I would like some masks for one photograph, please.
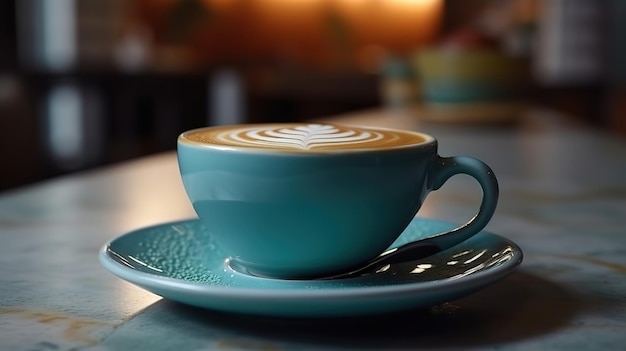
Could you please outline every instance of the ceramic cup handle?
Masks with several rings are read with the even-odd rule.
[[[451,176],[458,174],[466,174],[476,179],[482,189],[483,196],[479,211],[476,215],[465,224],[448,232],[438,234],[423,241],[436,245],[440,250],[444,250],[460,243],[468,239],[483,229],[491,219],[495,211],[499,195],[499,188],[497,180],[491,168],[481,161],[475,158],[458,156],[456,157],[438,157],[435,166],[433,167],[431,188],[435,190],[439,189]]]
[[[348,273],[330,277],[328,279],[353,276],[369,271],[373,267],[378,267],[382,264],[388,264],[399,263],[429,256],[458,244],[470,238],[482,230],[491,219],[495,211],[499,195],[499,189],[496,177],[491,169],[482,161],[469,157],[437,157],[434,164],[430,169],[428,188],[432,190],[437,190],[452,176],[458,174],[465,174],[469,175],[477,180],[482,189],[483,197],[478,213],[465,224],[455,229],[426,238],[405,244],[399,247],[389,249],[360,269]]]
[[[482,189],[483,197],[478,213],[464,225],[450,231],[442,233],[386,251],[376,260],[376,264],[381,262],[390,263],[402,262],[420,256],[427,256],[440,251],[445,250],[470,238],[484,228],[492,217],[495,211],[499,195],[499,188],[496,177],[490,167],[480,160],[469,157],[442,157],[438,156],[431,170],[429,188],[436,191],[452,176],[458,174],[468,174],[477,180]]]

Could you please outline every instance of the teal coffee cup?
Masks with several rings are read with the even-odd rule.
[[[453,175],[462,173],[475,177],[483,190],[483,199],[477,214],[467,223],[448,233],[432,233],[441,249],[448,248],[469,238],[484,228],[493,215],[498,199],[498,185],[491,169],[481,161],[467,157],[439,157],[435,138],[419,132],[375,128],[303,123],[299,124],[259,124],[210,127],[183,132],[178,138],[178,160],[183,184],[197,214],[229,260],[253,274],[273,278],[302,279],[344,272],[364,264],[382,253],[397,239],[419,210],[428,192],[438,189]]]

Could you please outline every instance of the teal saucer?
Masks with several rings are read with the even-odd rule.
[[[225,263],[225,256],[215,244],[212,236],[197,219],[158,225],[130,232],[107,243],[100,251],[99,258],[104,267],[121,278],[163,297],[183,303],[209,309],[248,314],[300,317],[344,316],[390,312],[405,309],[431,306],[462,297],[495,282],[514,271],[522,262],[522,251],[515,243],[500,236],[483,231],[461,244],[426,258],[391,266],[372,275],[336,280],[285,280],[254,277],[234,271]],[[392,247],[453,228],[450,223],[416,217]]]

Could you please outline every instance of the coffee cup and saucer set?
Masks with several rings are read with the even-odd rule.
[[[302,123],[218,126],[191,130],[179,135],[177,153],[182,182],[199,218],[155,225],[127,233],[105,244],[99,254],[100,261],[110,272],[125,280],[165,298],[198,307],[235,313],[288,317],[322,317],[379,314],[414,308],[425,308],[463,297],[495,282],[513,272],[522,262],[522,251],[514,242],[483,230],[492,217],[498,200],[498,183],[491,169],[481,161],[470,157],[440,157],[436,139],[424,133],[390,129]],[[466,174],[476,179],[484,195],[478,213],[462,226],[417,216],[418,211],[429,192],[439,189],[450,177],[457,174]]]

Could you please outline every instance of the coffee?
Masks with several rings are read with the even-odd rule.
[[[251,148],[259,148],[280,151],[302,152],[317,151],[352,151],[374,149],[392,149],[406,147],[424,143],[432,139],[428,136],[413,132],[362,127],[342,126],[327,124],[316,124],[295,123],[291,124],[268,124],[228,126],[216,127],[190,131],[181,135],[181,141],[189,141],[212,145]]]

